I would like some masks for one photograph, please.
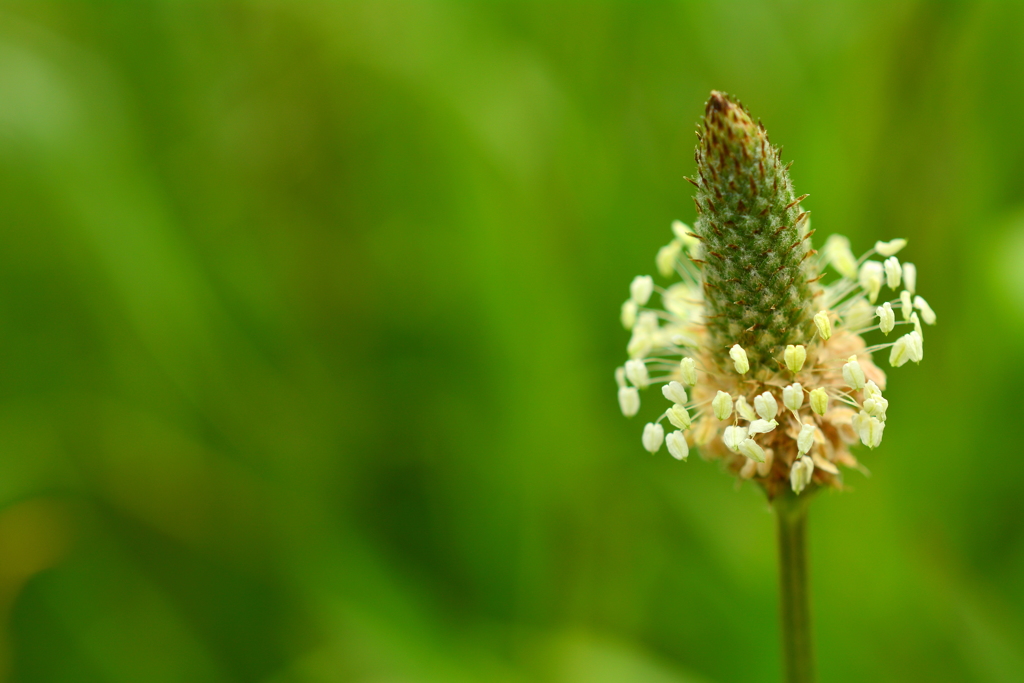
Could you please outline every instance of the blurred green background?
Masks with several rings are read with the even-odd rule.
[[[760,492],[693,456],[685,465],[640,448],[640,417],[628,422],[618,413],[612,370],[626,358],[618,311],[633,275],[650,272],[673,218],[691,221],[692,129],[711,88],[736,93],[784,147],[819,234],[846,233],[859,253],[879,239],[903,236],[939,323],[927,332],[925,363],[893,372],[885,443],[862,458],[874,476],[851,475],[852,492],[820,496],[811,514],[813,589],[822,681],[1024,681],[1024,463],[1019,434],[1024,400],[1024,5],[1011,3],[796,1],[688,3],[4,2],[0,2],[0,670],[9,680],[94,682],[655,683],[777,681],[779,667],[772,518]]]

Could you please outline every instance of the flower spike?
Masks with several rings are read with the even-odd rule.
[[[654,454],[666,443],[671,457],[684,461],[694,446],[707,458],[724,460],[727,470],[764,488],[770,498],[819,487],[843,488],[839,466],[861,468],[852,452],[857,443],[876,449],[887,425],[886,373],[876,365],[871,352],[885,350],[893,368],[923,360],[922,324],[934,325],[937,314],[917,292],[918,267],[897,257],[908,245],[905,239],[881,241],[858,259],[846,237],[829,236],[816,259],[805,195],[797,195],[779,151],[742,105],[725,93],[713,92],[707,103],[695,156],[696,220],[691,227],[674,220],[670,242],[656,251],[657,274],[669,279],[653,304],[654,280],[646,274],[632,279],[629,298],[617,313],[629,334],[626,364],[615,371],[619,408],[627,418],[639,414],[642,390],[656,382],[670,406],[657,421],[644,425],[642,446]],[[667,434],[659,422],[666,418],[676,429]],[[891,333],[902,324],[911,330],[899,336]]]

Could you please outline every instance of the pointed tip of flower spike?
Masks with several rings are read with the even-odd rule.
[[[875,251],[884,257],[893,256],[905,247],[907,243],[907,240],[902,238],[897,238],[887,242],[877,241],[875,245]]]
[[[636,276],[631,283],[630,288],[631,299],[638,305],[643,307],[649,300],[653,291],[654,286],[653,279],[649,276]]]
[[[842,371],[843,378],[847,385],[856,390],[861,390],[865,385],[865,374],[855,355],[850,356],[846,364],[844,364]]]
[[[619,388],[618,393],[618,399],[621,411],[625,417],[629,418],[635,416],[639,410],[640,406],[640,397],[637,388],[624,386]]]
[[[742,375],[749,371],[749,362],[745,350],[738,344],[734,344],[730,349],[729,354],[734,363],[734,365],[736,372]]]
[[[645,388],[651,383],[646,365],[643,360],[635,359],[625,362],[625,375],[633,385],[641,389]]]
[[[828,395],[825,389],[820,387],[810,391],[810,402],[812,411],[820,416],[824,416],[828,408]]]
[[[794,373],[800,372],[806,360],[806,348],[802,345],[787,345],[784,354],[784,361],[789,370]]]
[[[654,423],[647,423],[644,428],[642,438],[642,442],[644,449],[653,454],[659,450],[664,440],[664,429],[660,424]]]
[[[828,312],[823,310],[814,315],[813,320],[819,334],[823,340],[828,340],[832,334],[831,325]]]
[[[712,401],[712,408],[715,415],[719,420],[726,420],[732,414],[733,406],[732,396],[722,391],[718,391],[715,397]]]
[[[666,436],[666,445],[672,457],[680,461],[684,461],[688,458],[689,446],[682,431],[674,431]]]

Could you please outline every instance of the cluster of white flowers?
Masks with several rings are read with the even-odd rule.
[[[621,413],[630,418],[640,411],[640,391],[657,383],[671,406],[643,428],[642,445],[653,454],[666,444],[672,457],[685,461],[692,446],[699,446],[706,457],[722,457],[740,477],[786,481],[797,494],[813,483],[841,486],[837,464],[860,468],[846,446],[858,441],[872,449],[880,445],[886,422],[885,375],[871,360],[871,354],[888,348],[891,367],[923,360],[923,324],[935,324],[936,315],[926,301],[916,294],[917,268],[911,263],[901,263],[896,256],[907,241],[880,242],[860,259],[854,257],[847,239],[834,234],[824,245],[817,267],[832,266],[841,278],[821,288],[814,300],[821,309],[813,318],[813,327],[807,330],[804,344],[787,345],[779,354],[776,368],[752,368],[745,350],[738,343],[727,350],[731,367],[722,368],[706,345],[700,272],[701,242],[679,220],[672,224],[674,239],[657,253],[656,264],[663,277],[679,274],[681,280],[662,290],[650,276],[637,276],[630,285],[630,298],[622,305],[622,323],[632,334],[626,349],[630,359],[615,372]],[[867,347],[860,336],[877,328],[887,337],[900,324],[913,328],[893,341]],[[897,293],[892,300],[877,303],[884,287]],[[649,305],[655,291],[661,296],[662,308]],[[676,430],[666,435],[661,421],[667,420]],[[884,261],[870,260],[877,253]]]
[[[923,357],[923,335],[921,322],[931,325],[936,323],[936,315],[925,299],[916,294],[917,271],[914,263],[901,263],[896,256],[906,245],[906,239],[896,239],[886,242],[877,241],[874,248],[859,259],[854,258],[848,239],[840,235],[832,235],[826,242],[822,250],[823,257],[842,277],[825,288],[826,302],[841,318],[851,333],[859,335],[877,328],[886,336],[899,324],[912,325],[913,329],[893,342],[872,347],[868,352],[890,348],[889,362],[892,367],[900,367],[908,361],[920,362]],[[899,292],[897,298],[875,306],[884,286]],[[868,259],[874,253],[886,258],[883,262]],[[903,321],[897,322],[894,306],[900,309]]]

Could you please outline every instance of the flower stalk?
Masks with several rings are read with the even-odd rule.
[[[918,269],[895,256],[908,244],[903,238],[879,243],[858,259],[845,236],[831,235],[818,253],[813,246],[809,211],[801,206],[808,195],[797,195],[779,149],[771,144],[767,132],[738,101],[722,92],[711,92],[697,136],[695,188],[696,220],[692,229],[678,220],[671,225],[674,239],[658,251],[654,262],[660,275],[671,283],[662,289],[649,274],[635,277],[619,316],[631,335],[626,350],[629,360],[615,371],[620,409],[627,418],[641,413],[641,391],[658,384],[669,406],[642,427],[642,446],[653,455],[665,445],[672,457],[685,462],[693,449],[704,459],[720,461],[727,472],[761,487],[774,507],[778,526],[781,623],[786,682],[805,683],[814,679],[806,552],[807,508],[813,493],[823,488],[845,489],[845,470],[867,472],[852,451],[858,443],[872,450],[881,444],[887,423],[886,375],[872,355],[887,350],[890,368],[923,360],[923,327],[936,324],[936,313],[917,292]],[[897,328],[905,332],[892,341],[884,340]],[[872,344],[864,337],[878,331]],[[664,420],[676,431],[665,432]]]
[[[777,496],[773,503],[777,525],[780,601],[780,620],[784,679],[785,683],[813,683],[816,679],[811,619],[807,551],[807,523],[810,495],[800,496],[790,493]]]

